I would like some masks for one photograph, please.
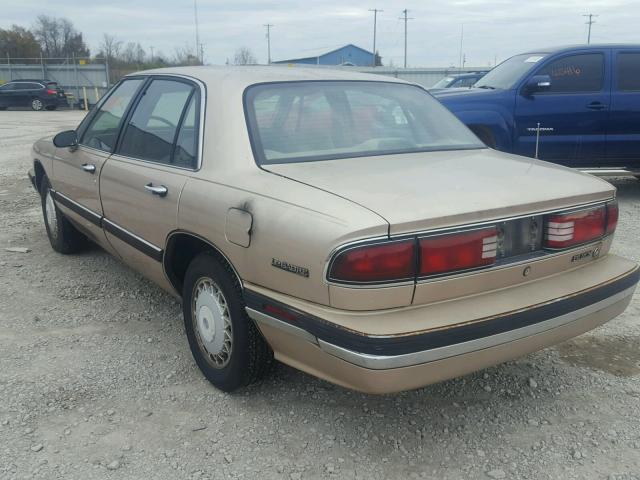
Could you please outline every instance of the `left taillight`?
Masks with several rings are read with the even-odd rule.
[[[554,249],[560,249],[575,246],[596,240],[614,232],[617,224],[618,214],[618,206],[615,200],[604,205],[589,209],[565,213],[548,215],[546,219],[544,247]]]
[[[332,262],[329,274],[329,279],[343,282],[362,283],[369,283],[395,281],[408,279],[412,280],[415,275],[415,239],[366,245],[350,248],[338,254]]]

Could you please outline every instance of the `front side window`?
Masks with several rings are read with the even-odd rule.
[[[485,148],[470,131],[449,111],[421,88],[410,85],[381,82],[357,82],[319,81],[315,82],[293,82],[251,86],[245,93],[245,104],[248,115],[248,126],[253,143],[257,162],[261,164],[288,163],[346,158],[362,156],[478,148]]]
[[[142,98],[135,108],[130,120],[124,131],[122,140],[118,153],[125,156],[167,164],[175,164],[174,145],[179,127],[195,89],[192,84],[178,81],[160,79],[152,81],[146,89]],[[183,161],[182,155],[179,161]]]
[[[11,83],[10,83],[0,86],[0,90],[5,91],[11,91],[15,90],[15,84]]]
[[[597,92],[602,89],[604,77],[604,56],[599,53],[594,54],[584,54],[567,56],[551,62],[539,70],[536,75],[549,75],[551,78],[551,88],[544,93],[570,93]]]
[[[617,55],[617,86],[619,91],[640,91],[640,52],[624,52]]]
[[[93,117],[89,125],[83,133],[79,143],[84,145],[111,153],[114,149],[122,118],[126,111],[129,104],[144,81],[143,79],[131,79],[126,80],[119,84],[102,105]]]

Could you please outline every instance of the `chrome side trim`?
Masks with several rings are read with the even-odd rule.
[[[586,173],[597,176],[640,176],[640,171],[632,171],[625,168],[604,168],[595,168],[577,169],[581,172]]]
[[[636,288],[635,285],[606,299],[586,307],[533,325],[470,341],[457,344],[414,353],[392,356],[384,356],[364,354],[346,349],[326,342],[318,339],[318,344],[323,351],[348,362],[369,369],[380,370],[407,367],[444,359],[504,344],[533,335],[574,322],[585,316],[595,313],[631,296]]]
[[[258,324],[258,328],[262,324],[264,324],[279,329],[313,344],[318,344],[318,340],[315,336],[303,329],[282,321],[258,311],[248,307],[245,308],[250,318]]]

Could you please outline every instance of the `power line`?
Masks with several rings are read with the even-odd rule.
[[[377,20],[377,16],[378,12],[383,12],[383,10],[379,9],[369,9],[369,11],[374,13],[374,18],[373,39],[373,59],[372,66],[375,67],[377,63],[376,61],[377,57],[376,50],[376,36]]]
[[[590,44],[591,36],[592,25],[597,22],[593,19],[593,17],[597,17],[600,15],[596,15],[589,13],[591,14],[586,14],[582,15],[584,17],[588,17],[589,20],[585,23],[588,25],[588,35],[587,44]]]
[[[404,68],[407,68],[407,24],[408,20],[414,19],[408,17],[408,10],[404,9],[402,13],[403,13],[403,17],[398,18],[401,20],[404,20]]]
[[[266,28],[267,47],[268,49],[268,64],[271,64],[271,57],[270,38],[270,29],[275,25],[271,24],[264,24],[263,26],[267,27]]]

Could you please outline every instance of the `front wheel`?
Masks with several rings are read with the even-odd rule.
[[[201,253],[190,263],[185,276],[183,291],[183,312],[185,327],[191,351],[198,366],[207,379],[216,387],[223,391],[230,392],[259,380],[271,369],[274,363],[273,353],[261,334],[246,313],[240,286],[237,279],[230,270],[210,253]]]
[[[64,254],[70,254],[80,251],[84,246],[87,238],[75,228],[58,208],[54,201],[49,180],[46,176],[42,179],[41,188],[41,200],[44,220],[48,238],[52,247],[56,252]]]
[[[41,111],[44,107],[43,102],[38,98],[33,98],[30,103],[32,110],[37,111]]]

